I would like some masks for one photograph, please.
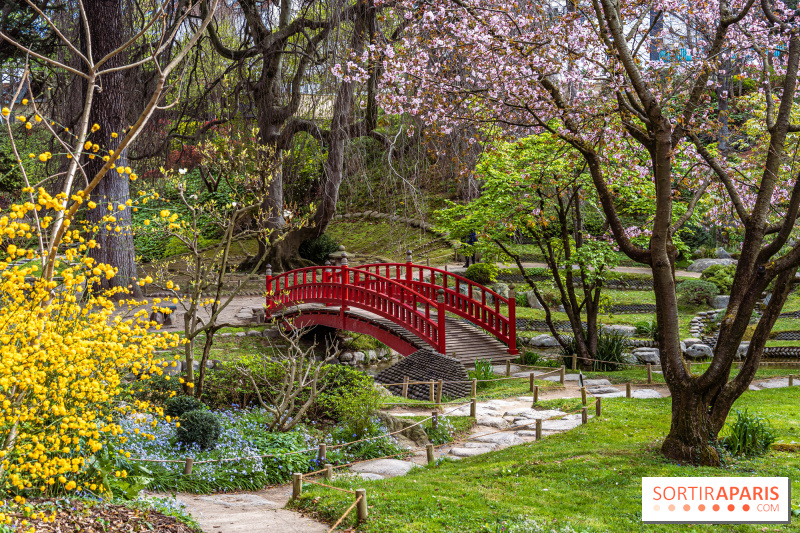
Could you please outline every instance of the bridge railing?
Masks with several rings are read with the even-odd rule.
[[[437,300],[443,297],[445,310],[468,320],[490,333],[508,346],[508,353],[512,355],[519,354],[516,345],[516,322],[515,311],[516,299],[506,298],[482,285],[450,272],[438,268],[406,262],[408,263],[385,263],[361,265],[353,268],[376,274],[395,281],[430,299]],[[508,317],[500,311],[503,305],[507,306]]]
[[[366,310],[402,326],[435,348],[441,353],[445,353],[445,303],[416,292],[413,287],[374,273],[342,265],[311,267],[293,270],[273,276],[268,272],[266,283],[266,311],[269,315],[282,308],[307,303],[320,303],[327,306],[340,306],[343,319],[345,311],[351,306]]]

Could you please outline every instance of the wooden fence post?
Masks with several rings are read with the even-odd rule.
[[[578,357],[577,353],[576,353],[572,355],[571,367],[572,371],[577,370],[577,363]]]
[[[565,367],[563,364],[560,368],[560,381],[561,385],[564,385],[565,381]]]
[[[427,458],[427,462],[429,465],[434,463],[435,459],[434,458],[434,445],[432,444],[427,444],[426,447]]]
[[[368,517],[368,511],[366,491],[365,489],[356,489],[356,498],[361,498],[358,501],[356,510],[357,512],[357,521],[361,523],[366,521]]]
[[[534,386],[533,395],[533,402],[534,404],[538,403],[539,391],[539,386],[537,385],[538,386]]]
[[[601,417],[602,411],[601,400],[600,396],[595,398],[596,402],[596,415],[598,418]]]
[[[186,458],[185,461],[183,474],[187,476],[191,475],[192,474],[193,464],[193,459],[191,458]]]
[[[327,449],[327,445],[323,443],[319,445],[318,456],[318,461],[323,464],[326,459]]]
[[[431,380],[429,384],[429,399],[430,403],[435,403],[435,381]]]
[[[436,411],[432,412],[432,416],[431,423],[432,429],[437,429],[438,427],[438,413],[439,412]]]
[[[470,405],[470,417],[475,418],[476,418],[476,399],[472,397]]]
[[[651,363],[647,363],[647,383],[650,384],[652,383],[652,365]]]
[[[630,383],[626,383],[626,398],[631,398],[631,385]]]
[[[505,373],[506,377],[510,377],[511,373],[511,361],[510,359],[506,359],[506,369]]]
[[[438,381],[438,385],[436,395],[436,401],[437,405],[441,406],[442,400],[443,383],[443,379],[439,379]]]
[[[794,375],[789,375],[789,385],[790,387],[794,385]]]
[[[582,424],[586,424],[588,421],[588,415],[587,408],[585,407],[582,408],[581,416]]]
[[[302,491],[302,483],[303,473],[293,473],[292,482],[292,499],[297,499],[301,495]]]
[[[535,433],[536,439],[537,441],[541,440],[542,432],[542,419],[536,419],[535,428]]]
[[[402,396],[405,400],[406,399],[408,398],[409,376],[404,376],[404,380],[402,388]]]
[[[471,396],[472,398],[476,398],[477,394],[477,378],[473,378],[472,383]]]
[[[585,406],[587,405],[587,394],[586,387],[581,387],[581,393],[582,405]]]
[[[327,464],[323,467],[325,468],[325,473],[324,477],[330,481],[333,477],[333,465],[329,464]]]
[[[534,391],[535,383],[535,377],[533,372],[531,372],[529,376],[529,384],[530,392],[532,392]]]

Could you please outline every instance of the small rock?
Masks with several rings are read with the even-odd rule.
[[[692,359],[698,359],[711,358],[713,355],[713,351],[711,347],[705,344],[700,343],[698,344],[693,344],[692,346],[688,347],[685,353],[688,358]]]
[[[247,334],[245,332],[241,331],[234,333],[235,338],[236,337],[241,338],[246,337]]]
[[[364,352],[356,351],[358,352],[353,352],[353,358],[352,360],[354,364],[357,364],[362,362],[365,360],[365,356]]]
[[[339,355],[339,360],[342,362],[349,362],[353,361],[353,353],[351,352],[344,352]]]
[[[534,291],[528,291],[524,293],[529,307],[536,309],[541,309],[543,308],[539,301],[536,297]]]
[[[224,338],[228,338],[232,336],[232,333],[230,332],[225,332],[220,334],[220,337]]]
[[[412,462],[395,459],[379,459],[355,464],[351,468],[352,472],[365,473],[371,473],[380,475],[386,478],[396,477],[404,475],[417,466]]]
[[[745,358],[748,350],[749,348],[749,342],[742,342],[739,346],[737,350],[736,359],[741,360]]]
[[[622,392],[617,389],[613,387],[605,386],[598,386],[594,387],[588,387],[587,392],[593,395],[599,395],[612,394]]]
[[[607,379],[584,379],[583,383],[585,387],[612,386],[611,382]]]
[[[491,289],[498,294],[504,298],[508,298],[509,292],[509,287],[506,283],[499,282],[492,285]]]
[[[510,423],[503,418],[498,416],[479,416],[477,419],[477,425],[481,426],[485,426],[492,427],[498,429],[505,429],[510,427]]]
[[[687,338],[682,341],[685,345],[687,349],[693,345],[702,343],[701,339],[694,337],[690,337],[692,338]]]
[[[261,336],[261,332],[257,330],[250,330],[246,332],[247,337],[248,336],[253,337]]]
[[[636,348],[632,353],[638,360],[645,364],[660,364],[660,353],[658,348]]]
[[[281,333],[279,329],[275,328],[265,328],[262,332],[262,336],[268,338],[277,338],[281,337]]]
[[[731,259],[731,255],[724,248],[720,247],[718,247],[715,252],[716,257],[719,259]]]

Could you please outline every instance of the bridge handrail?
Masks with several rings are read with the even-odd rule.
[[[516,319],[515,315],[516,299],[507,298],[482,285],[457,274],[438,268],[406,262],[408,263],[376,263],[357,266],[353,268],[377,274],[390,279],[394,279],[403,284],[412,287],[416,292],[430,296],[431,291],[442,289],[445,294],[445,309],[472,322],[491,333],[500,340],[509,346],[509,354],[517,354],[516,343]],[[482,300],[478,301],[473,298],[473,288],[479,288]],[[500,311],[500,304],[508,305],[508,317],[504,316]],[[467,295],[460,293],[460,285],[466,285],[469,291]],[[442,286],[435,283],[437,274],[441,276]],[[487,304],[487,295],[493,297],[493,305]],[[449,281],[452,277],[453,282],[451,287]],[[429,281],[425,281],[427,273]]]
[[[349,305],[367,310],[401,325],[433,346],[441,353],[445,353],[445,321],[444,302],[437,302],[396,280],[370,272],[345,266],[317,266],[292,270],[274,276],[268,275],[266,281],[266,308],[268,316],[276,309],[301,302],[314,302],[341,306],[343,313]],[[436,313],[436,319],[431,318],[431,311]]]

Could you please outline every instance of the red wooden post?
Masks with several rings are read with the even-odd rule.
[[[446,347],[445,316],[445,307],[444,290],[439,288],[438,293],[438,307],[437,311],[438,331],[438,352],[444,355],[447,355]]]
[[[271,264],[267,264],[266,267],[266,311],[268,312],[273,306],[271,284],[272,286],[272,271]]]
[[[407,250],[406,255],[406,278],[407,282],[412,280],[412,254],[411,250]]]
[[[515,316],[516,298],[508,298],[509,329],[509,338],[508,347],[509,345],[508,354],[515,355],[519,353],[516,346],[516,321]]]
[[[341,329],[346,329],[345,318],[345,312],[348,308],[347,303],[349,295],[347,286],[349,282],[348,261],[346,252],[342,252],[341,267],[340,266],[341,302],[341,307],[340,311],[342,326],[341,324]]]

